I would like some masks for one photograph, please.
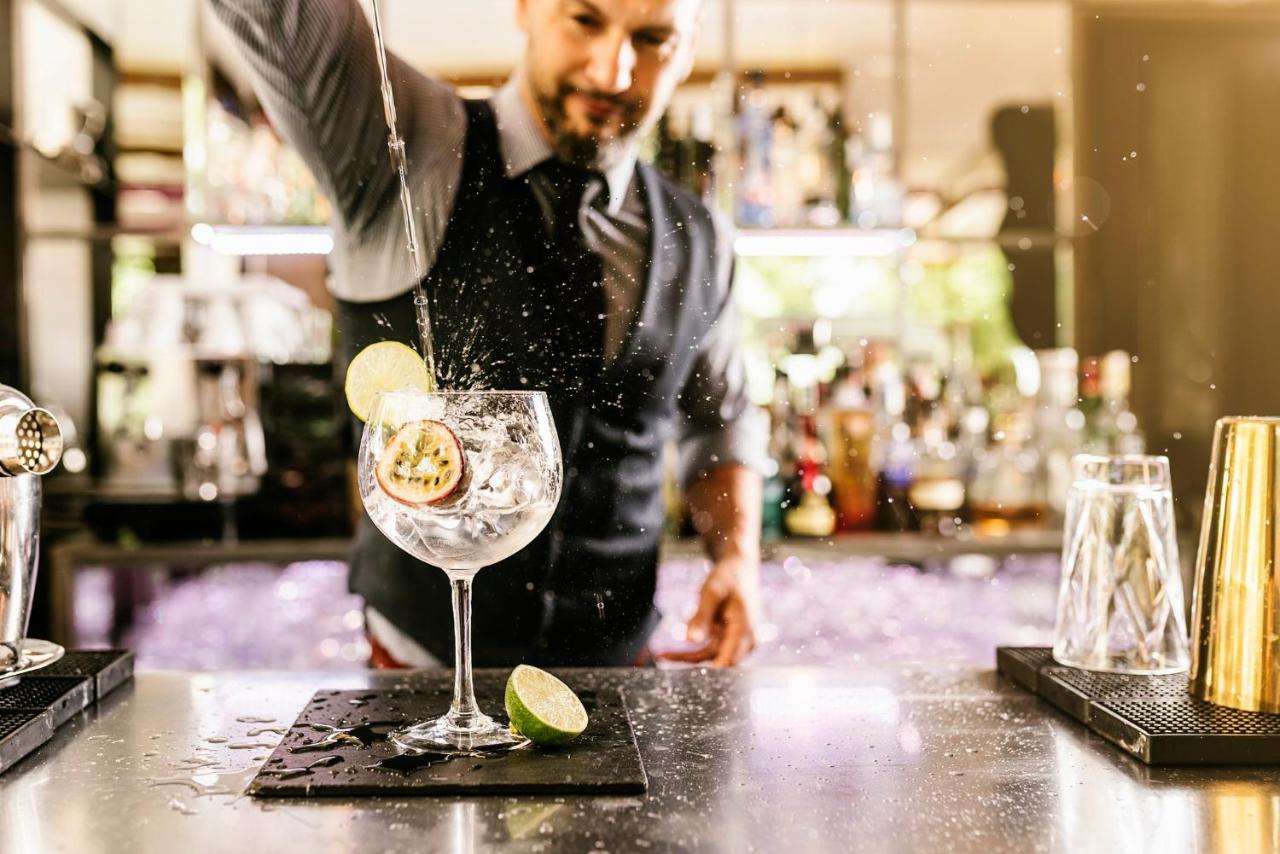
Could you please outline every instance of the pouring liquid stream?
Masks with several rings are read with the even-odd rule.
[[[393,167],[398,174],[403,221],[412,270],[414,290],[413,295],[421,352],[433,382],[437,380],[429,305],[423,282],[426,272],[419,243],[412,199],[407,178],[407,163],[404,140],[398,135],[396,110],[388,70],[378,0],[371,0],[373,27],[385,118],[388,128],[388,147]]]

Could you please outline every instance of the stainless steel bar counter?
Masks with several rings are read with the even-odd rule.
[[[1271,851],[1280,849],[1280,773],[1270,768],[1148,769],[989,671],[939,665],[926,667],[768,668],[727,671],[597,671],[590,676],[625,689],[651,784],[647,795],[635,797],[532,797],[255,800],[241,794],[264,759],[316,689],[388,686],[405,678],[385,674],[223,673],[145,673],[60,730],[54,740],[0,778],[0,852],[132,852],[525,851],[529,852],[764,851],[806,852],[887,851]]]

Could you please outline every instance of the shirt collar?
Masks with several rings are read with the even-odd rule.
[[[517,72],[490,99],[495,113],[506,176],[512,178],[523,174],[554,155],[553,150],[540,131],[520,92],[520,78]],[[636,154],[634,149],[604,173],[609,190],[609,214],[617,214],[622,207],[635,170]]]

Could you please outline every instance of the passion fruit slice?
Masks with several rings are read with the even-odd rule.
[[[437,504],[450,497],[458,488],[465,473],[465,459],[461,445],[453,431],[441,421],[420,420],[408,423],[399,428],[385,446],[374,470],[380,488],[395,501],[412,506]]]

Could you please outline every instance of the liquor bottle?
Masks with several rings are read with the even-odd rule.
[[[1079,393],[1077,352],[1069,347],[1039,351],[1037,355],[1040,365],[1042,380],[1035,422],[1035,430],[1042,453],[1043,476],[1045,481],[1046,499],[1053,521],[1061,523],[1065,513],[1066,496],[1072,480],[1071,459],[1083,449],[1085,416],[1077,407]]]
[[[990,536],[1003,536],[1015,530],[1043,526],[1046,516],[1044,483],[1039,454],[1032,440],[1031,418],[1024,410],[1000,414],[994,421],[993,444],[978,460],[974,477],[969,489],[969,504],[974,531]]]
[[[785,376],[779,375],[775,381],[773,398],[769,407],[770,428],[768,468],[763,486],[762,534],[767,539],[779,538],[785,533],[784,514],[787,508],[787,483],[796,468],[789,425],[790,414],[788,385]]]
[[[889,531],[913,530],[915,525],[909,502],[909,491],[914,475],[915,461],[911,427],[904,419],[907,402],[907,390],[897,363],[888,345],[880,341],[867,343],[865,358],[868,394],[875,419],[875,441],[873,453],[873,464],[877,477],[875,529]]]
[[[836,526],[836,513],[829,500],[831,482],[823,471],[823,450],[817,434],[815,420],[811,415],[798,416],[796,435],[798,441],[796,468],[787,490],[787,508],[784,515],[785,531],[795,537],[826,537],[834,533]]]
[[[824,412],[825,435],[828,452],[828,469],[832,487],[832,502],[837,512],[837,527],[841,532],[870,528],[875,519],[876,473],[873,467],[873,449],[875,434],[875,420],[866,398],[861,373],[845,365],[837,373],[830,405]]]
[[[877,481],[876,512],[876,529],[891,532],[915,531],[919,529],[919,521],[911,505],[911,491],[916,475],[916,455],[909,425],[905,421],[897,420],[883,438]]]
[[[953,536],[964,522],[966,493],[962,460],[957,458],[956,445],[948,438],[944,420],[939,418],[926,423],[917,444],[915,476],[908,491],[908,496],[918,529],[925,533],[946,536]]]
[[[872,113],[868,119],[869,131],[859,147],[859,153],[852,177],[852,213],[856,224],[862,228],[892,228],[901,224],[903,195],[902,185],[894,178],[893,161],[894,134],[891,116],[884,113]]]
[[[796,123],[784,107],[778,107],[772,115],[769,173],[773,206],[773,224],[779,227],[794,227],[802,224],[805,198],[801,173],[802,145]]]
[[[850,222],[852,217],[851,208],[851,178],[848,153],[848,139],[844,124],[844,117],[841,109],[837,106],[830,114],[829,119],[828,156],[830,160],[835,204],[839,222]]]
[[[1108,441],[1101,431],[1101,415],[1102,405],[1100,360],[1095,357],[1089,357],[1084,360],[1081,370],[1078,407],[1084,418],[1082,451],[1086,453],[1103,454],[1109,453]]]
[[[1137,416],[1129,409],[1129,397],[1131,385],[1131,358],[1129,353],[1118,350],[1107,353],[1101,360],[1100,388],[1102,403],[1098,416],[1098,432],[1105,439],[1110,453],[1119,455],[1142,454],[1145,449],[1145,440],[1138,427]]]
[[[747,227],[769,228],[775,225],[772,179],[770,171],[773,124],[761,73],[754,73],[749,76],[747,88],[736,122],[740,162],[736,201],[736,216],[738,224]]]
[[[804,102],[799,120],[799,135],[801,152],[800,173],[803,190],[803,224],[812,227],[834,227],[841,222],[837,199],[836,165],[832,157],[834,133],[829,115],[817,97]]]
[[[943,399],[950,421],[949,436],[954,445],[962,480],[966,485],[972,481],[977,459],[986,448],[990,415],[984,395],[982,381],[975,367],[972,342],[972,329],[966,324],[956,324],[949,331],[950,363],[943,379]]]
[[[951,409],[944,393],[946,378],[936,363],[916,363],[912,373],[912,392],[908,406],[909,422],[914,425],[916,471],[908,495],[919,530],[930,534],[953,535],[963,522],[965,498],[964,470],[951,437],[956,430]]]

